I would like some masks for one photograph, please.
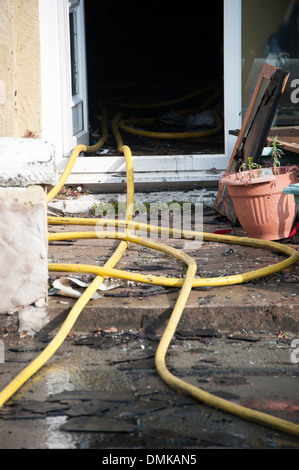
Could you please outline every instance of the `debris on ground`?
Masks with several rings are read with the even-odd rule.
[[[78,278],[70,277],[61,277],[56,279],[52,282],[52,286],[49,290],[48,295],[57,295],[74,298],[80,298],[85,289],[91,284],[91,280],[89,283]],[[123,284],[119,283],[104,281],[97,289],[101,291],[106,291],[117,288]],[[91,298],[94,299],[99,299],[103,296],[96,292]]]
[[[3,437],[2,448],[12,447],[12,439],[7,447],[6,430],[14,433],[14,447],[29,447],[25,427],[30,427],[35,448],[40,448],[155,449],[204,449],[241,448],[248,449],[276,447],[294,449],[299,445],[297,440],[280,432],[256,425],[202,404],[194,398],[172,390],[157,377],[154,359],[159,336],[159,322],[155,322],[150,335],[146,332],[150,324],[150,319],[145,319],[143,328],[136,330],[119,330],[112,326],[105,331],[100,328],[85,335],[78,333],[68,337],[61,349],[37,377],[34,387],[26,388],[17,400],[10,400],[0,411],[0,418]],[[267,334],[232,334],[214,329],[179,329],[172,341],[166,359],[169,370],[174,374],[224,399],[298,422],[298,371],[296,365],[287,360],[289,352],[289,342],[294,338]],[[40,342],[39,336],[18,335],[19,349],[14,347],[15,338],[12,331],[7,331],[7,363],[0,365],[0,383],[9,380],[9,375],[23,368],[24,361],[30,360],[44,344]],[[160,327],[167,321],[165,317],[160,320]]]
[[[1,445],[29,448],[28,425],[36,448],[153,448],[157,449],[246,448],[298,448],[296,439],[236,418],[206,406],[191,397],[184,396],[172,390],[160,380],[155,367],[155,353],[178,295],[179,288],[147,285],[131,281],[120,282],[107,277],[98,293],[102,298],[92,300],[84,312],[82,323],[78,322],[64,343],[51,360],[35,377],[34,388],[28,383],[16,400],[12,400],[1,409],[0,418],[4,436]],[[299,276],[298,265],[277,274],[250,282],[245,285],[219,288],[208,286],[193,288],[185,314],[173,337],[166,356],[167,366],[175,376],[182,377],[207,391],[236,403],[247,403],[298,423],[298,366],[291,361],[292,345],[298,334],[297,312]],[[49,300],[51,315],[48,324],[33,337],[19,331],[10,316],[1,327],[0,338],[5,344],[5,363],[0,364],[0,383],[2,387],[31,361],[49,344],[66,318],[76,299],[54,289],[67,287],[77,292],[84,290],[93,280],[95,276],[67,273],[63,276],[52,271],[49,280]],[[187,240],[169,239],[169,243],[194,257],[199,265],[198,277],[217,277],[249,271],[277,262],[283,258],[280,254],[246,247],[203,242],[198,248]],[[49,246],[49,262],[76,263],[83,259],[86,264],[104,265],[118,242],[114,240],[74,240],[66,247],[57,243]],[[161,254],[132,246],[116,267],[122,269],[184,278],[185,265]],[[223,218],[215,219],[215,213],[205,214],[206,231],[233,230],[233,234],[242,234],[241,228],[229,226]],[[297,233],[288,243],[299,247],[299,237]],[[12,443],[11,432],[15,437]]]

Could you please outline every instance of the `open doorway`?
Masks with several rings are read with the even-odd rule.
[[[130,146],[134,155],[211,155],[224,153],[223,110],[223,0],[202,3],[188,2],[176,5],[168,0],[164,1],[139,2],[135,0],[126,3],[116,0],[85,0],[85,20],[88,87],[89,117],[92,143],[97,138],[97,131],[100,127],[100,104],[104,103],[108,109],[110,119],[116,112],[121,111],[123,120],[131,120],[122,132],[125,143]],[[107,143],[108,155],[114,156],[118,153],[112,136]],[[141,131],[138,135],[129,131],[131,128]],[[169,133],[175,134],[175,138],[163,137]],[[151,133],[151,137],[141,134],[144,130]]]

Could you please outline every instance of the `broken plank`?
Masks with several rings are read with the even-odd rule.
[[[247,163],[250,156],[254,162],[259,163],[275,115],[280,97],[284,90],[289,73],[268,64],[264,64],[241,129],[239,134],[227,168],[226,173],[235,172],[239,170],[240,166],[243,162]],[[220,185],[213,207],[217,211],[229,218],[232,224],[237,225],[237,218],[233,204],[226,185]]]

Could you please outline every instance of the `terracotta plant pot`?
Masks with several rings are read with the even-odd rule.
[[[274,175],[272,169],[262,170],[252,170],[224,175],[222,179],[222,184],[226,184],[230,195],[239,221],[242,227],[250,238],[254,238],[270,240],[276,240],[287,238],[291,232],[297,212],[297,207],[293,195],[289,194],[283,194],[283,190],[289,185],[297,182],[297,167],[278,167],[279,174]]]

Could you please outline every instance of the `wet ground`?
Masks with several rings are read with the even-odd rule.
[[[264,448],[293,449],[298,448],[298,438],[252,423],[210,407],[192,398],[173,391],[158,377],[154,363],[154,356],[160,335],[159,331],[153,325],[149,328],[117,332],[93,332],[88,335],[72,334],[55,355],[1,410],[1,449],[207,449],[211,448],[256,449]],[[291,360],[291,338],[269,335],[228,335],[216,331],[194,332],[178,331],[172,342],[167,355],[167,366],[172,373],[185,381],[223,398],[294,422],[299,423],[298,365]],[[45,345],[43,341],[27,336],[16,338],[10,337],[7,342],[7,353],[6,362],[0,366],[0,387],[31,361]]]
[[[206,449],[299,449],[299,439],[287,434],[252,423],[210,407],[192,398],[173,391],[158,375],[154,362],[155,352],[178,295],[177,289],[148,286],[126,281],[118,285],[111,279],[107,279],[98,299],[91,300],[80,316],[69,336],[53,356],[0,410],[0,449],[115,449],[157,449],[201,450]],[[299,354],[297,348],[299,312],[298,301],[299,272],[296,266],[280,273],[244,284],[215,288],[193,288],[178,328],[167,353],[167,366],[174,375],[220,397],[299,424]],[[33,335],[19,329],[15,317],[1,319],[1,339],[5,345],[5,360],[0,366],[0,385],[1,389],[44,349],[76,300],[59,292],[53,282],[69,275],[52,272],[50,276],[49,323]],[[218,276],[251,270],[282,260],[283,256],[268,251],[216,243],[204,243],[198,248],[191,241],[174,239],[165,241],[197,258],[201,276]],[[54,243],[49,245],[49,261],[104,264],[117,244],[112,240],[71,240],[64,243]],[[131,246],[119,264],[118,268],[171,276],[184,276],[184,265],[149,250]],[[230,227],[212,217],[205,219],[204,231],[213,231]],[[299,240],[297,235],[291,240],[284,241],[297,248]],[[71,230],[75,227],[53,227],[48,230]],[[79,275],[76,280],[89,282],[89,276]],[[242,234],[241,228],[232,228],[232,234]],[[71,283],[73,289],[80,291],[78,284]]]

